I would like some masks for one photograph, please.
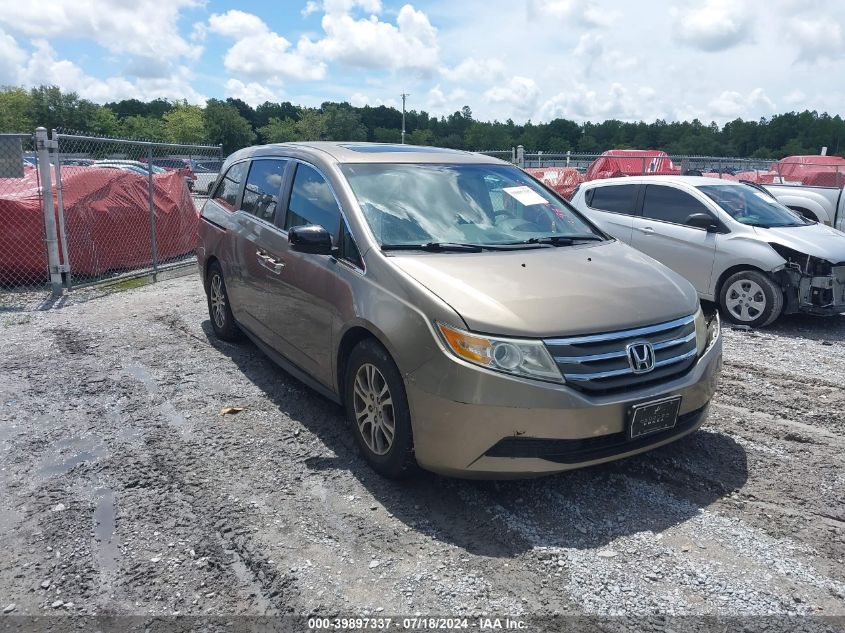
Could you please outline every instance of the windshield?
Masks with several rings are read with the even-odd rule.
[[[705,185],[697,187],[715,202],[738,222],[752,226],[769,227],[802,226],[810,224],[805,218],[782,205],[769,195],[746,185]]]
[[[371,164],[346,164],[341,167],[380,246],[407,246],[443,243],[487,246],[528,243],[549,238],[603,239],[597,231],[566,204],[551,194],[519,168],[504,165],[438,164]]]

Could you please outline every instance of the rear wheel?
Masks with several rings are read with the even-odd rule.
[[[243,339],[243,335],[233,317],[222,270],[219,263],[215,261],[209,267],[206,282],[206,287],[209,315],[213,331],[219,339],[232,342]]]
[[[754,327],[763,327],[772,323],[779,317],[783,309],[784,300],[782,291],[769,276],[759,271],[751,270],[744,270],[731,275],[724,283],[720,293],[719,302],[722,312],[728,320],[734,323]]]
[[[413,449],[413,438],[410,415],[404,384],[398,369],[385,348],[374,340],[369,339],[361,342],[353,349],[346,364],[345,384],[344,388],[346,415],[362,455],[376,471],[387,477],[396,478],[405,476],[411,472],[416,464]]]

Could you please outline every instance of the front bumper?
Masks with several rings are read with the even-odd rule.
[[[563,385],[513,377],[479,368],[444,354],[406,376],[406,388],[412,416],[416,458],[421,467],[445,475],[473,478],[530,477],[573,469],[634,455],[671,442],[697,429],[706,418],[707,406],[716,389],[722,361],[722,340],[720,335],[686,374],[659,384],[612,395],[589,395]],[[625,439],[627,412],[631,405],[673,395],[682,396],[678,425],[673,430],[631,441]]]

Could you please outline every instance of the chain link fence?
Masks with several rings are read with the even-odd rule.
[[[19,305],[42,301],[49,294],[49,275],[44,214],[41,193],[41,177],[33,133],[0,134],[0,312],[15,311]]]
[[[845,187],[845,159],[835,156],[795,156],[779,160],[712,156],[671,155],[655,150],[617,150],[602,154],[592,154],[568,152],[526,152],[521,145],[510,150],[481,151],[481,153],[509,161],[530,172],[569,199],[580,182],[611,177],[649,175],[686,175],[705,176],[734,181],[748,181],[754,183],[841,188]]]
[[[145,274],[155,275],[162,269],[192,262],[198,214],[217,175],[222,159],[220,146],[172,144],[91,136],[62,131],[54,134],[56,169],[56,197],[61,228],[63,264],[68,268],[64,282],[67,288],[96,283],[115,278]]]

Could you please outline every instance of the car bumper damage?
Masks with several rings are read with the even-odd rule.
[[[781,247],[776,249],[782,257],[787,260],[785,265],[775,273],[784,291],[786,300],[784,314],[800,312],[825,316],[837,314],[845,312],[845,261],[834,262]]]

